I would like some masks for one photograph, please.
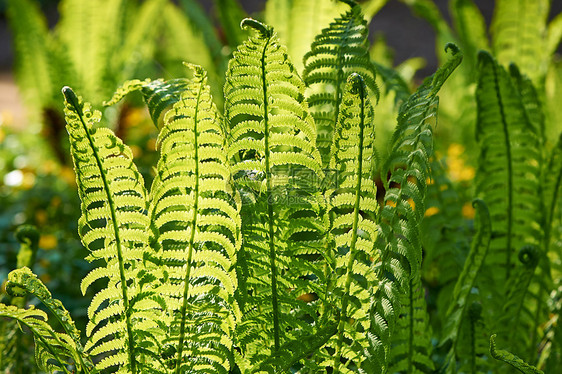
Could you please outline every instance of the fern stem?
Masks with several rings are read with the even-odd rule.
[[[353,84],[357,84],[361,101],[360,110],[358,157],[358,169],[356,173],[357,177],[357,182],[355,190],[355,195],[352,230],[352,236],[350,244],[349,255],[347,266],[347,271],[345,283],[345,290],[343,296],[342,302],[341,319],[338,328],[338,340],[334,360],[334,373],[338,373],[341,359],[341,351],[343,343],[345,324],[347,321],[347,309],[349,301],[348,295],[350,291],[353,269],[353,265],[356,253],[357,232],[358,230],[361,195],[361,188],[363,168],[363,151],[365,119],[364,109],[365,107],[365,95],[366,95],[364,83],[362,79],[359,75],[353,74],[357,79]]]
[[[118,261],[123,304],[125,313],[127,332],[129,362],[131,366],[131,374],[136,374],[136,362],[134,352],[134,340],[130,316],[128,292],[127,291],[127,282],[125,276],[124,262],[121,239],[119,233],[119,228],[114,200],[109,188],[109,183],[107,179],[105,171],[103,167],[102,161],[97,153],[95,144],[84,120],[82,111],[78,99],[73,91],[69,87],[64,87],[63,93],[69,103],[71,103],[79,117],[91,148],[93,151],[98,168],[100,171],[100,177],[103,182],[104,188],[111,213],[111,219],[115,237]]]
[[[511,269],[511,257],[512,253],[511,246],[511,240],[513,219],[512,215],[513,191],[513,183],[512,178],[513,178],[511,146],[508,125],[506,122],[506,114],[504,109],[504,105],[500,91],[500,83],[498,77],[497,65],[494,64],[493,68],[494,70],[494,83],[497,88],[496,92],[499,105],[504,136],[504,140],[506,145],[507,169],[507,212],[506,210],[507,218],[506,247],[506,275],[505,282],[509,281]]]
[[[272,306],[274,341],[273,353],[277,352],[280,346],[280,335],[279,312],[277,289],[277,272],[274,233],[274,214],[273,210],[271,178],[269,141],[270,133],[268,111],[267,81],[266,76],[266,52],[271,40],[269,35],[267,41],[264,46],[261,58],[261,65],[264,112],[264,138],[265,146],[265,172],[267,187],[267,194],[266,192],[268,215],[268,227],[271,277]]]
[[[409,286],[408,295],[409,299],[408,324],[408,344],[407,367],[407,373],[414,373],[413,366],[413,357],[415,353],[414,342],[414,305],[413,286],[412,277],[409,282]]]
[[[194,156],[195,170],[194,169],[195,178],[193,212],[193,218],[191,224],[191,230],[188,248],[187,267],[184,280],[183,301],[180,313],[181,317],[176,366],[175,370],[176,374],[181,374],[181,367],[183,350],[185,338],[186,316],[189,292],[192,256],[193,256],[193,248],[197,223],[199,190],[199,156],[197,127],[198,121],[199,105],[203,88],[203,84],[200,84],[194,112],[194,117],[193,121],[194,125],[193,129],[194,135]]]

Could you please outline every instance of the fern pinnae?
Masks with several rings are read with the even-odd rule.
[[[151,325],[150,318],[130,302],[140,290],[136,284],[135,275],[142,268],[143,252],[147,247],[148,241],[147,229],[148,225],[146,192],[141,177],[133,163],[131,151],[109,130],[104,128],[93,128],[100,118],[99,112],[92,112],[89,104],[85,104],[66,86],[63,91],[66,101],[65,111],[68,131],[71,138],[72,151],[82,204],[82,215],[79,220],[80,233],[84,244],[91,252],[89,259],[104,259],[109,272],[96,274],[109,278],[107,287],[95,297],[89,309],[90,322],[87,330],[91,333],[96,329],[87,345],[86,350],[96,349],[105,337],[112,334],[114,339],[122,342],[122,346],[116,351],[98,364],[99,369],[124,364],[129,367],[132,373],[136,373],[139,365],[136,349],[140,349],[135,338],[136,334],[143,335]],[[109,315],[102,306],[107,302],[112,311]],[[113,320],[101,325],[111,314]],[[87,284],[96,279],[87,277]],[[149,309],[153,308],[144,304]]]
[[[240,317],[234,294],[237,284],[234,268],[236,252],[240,245],[240,230],[239,203],[230,185],[230,171],[228,167],[220,116],[212,101],[205,71],[198,66],[189,65],[194,72],[194,77],[171,110],[166,113],[164,123],[157,142],[161,154],[151,192],[151,202],[149,211],[153,224],[151,241],[156,242],[168,280],[161,287],[160,291],[167,300],[169,308],[169,338],[165,339],[164,347],[174,354],[168,361],[176,374],[197,368],[215,373],[227,373],[230,367],[230,353],[236,320]]]

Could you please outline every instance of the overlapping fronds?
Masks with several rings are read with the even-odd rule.
[[[180,78],[165,81],[161,79],[153,81],[149,79],[142,81],[137,79],[126,81],[117,89],[112,98],[108,101],[104,102],[105,106],[113,105],[122,100],[129,92],[140,91],[146,103],[151,117],[154,124],[158,127],[159,123],[158,121],[163,112],[171,106],[180,100],[182,92],[188,89],[188,80],[184,78]]]
[[[388,371],[389,354],[396,323],[402,311],[400,307],[400,298],[409,292],[411,280],[416,280],[421,266],[421,257],[420,224],[425,212],[424,204],[427,180],[429,176],[429,161],[433,148],[432,127],[436,119],[438,99],[436,95],[445,81],[462,60],[462,55],[456,46],[448,44],[447,49],[451,50],[452,56],[446,64],[442,67],[417,90],[401,108],[398,118],[398,125],[392,139],[390,156],[382,170],[383,180],[386,188],[385,205],[381,211],[380,226],[380,240],[381,260],[377,266],[377,277],[381,280],[375,294],[371,312],[371,323],[369,355],[369,370],[374,373]],[[426,360],[419,355],[419,351],[410,350],[409,360],[422,363]],[[397,331],[396,334],[415,334],[415,331]],[[390,176],[387,181],[386,175]]]
[[[145,274],[143,261],[148,255],[148,232],[147,199],[143,180],[132,161],[132,152],[108,129],[95,127],[101,116],[99,112],[92,112],[90,105],[81,101],[70,88],[65,87],[63,91],[66,102],[65,113],[80,197],[82,214],[78,224],[82,242],[90,252],[88,259],[92,261],[101,260],[101,264],[83,279],[81,286],[83,293],[95,280],[107,278],[107,286],[94,297],[88,311],[89,322],[86,333],[90,337],[85,349],[93,356],[104,353],[104,357],[97,366],[99,370],[114,366],[125,366],[134,374],[142,357],[153,349],[149,330],[155,326],[149,311],[159,308],[156,297],[143,287]]]
[[[314,358],[314,364],[322,369],[331,368],[336,372],[349,372],[351,368],[359,368],[364,358],[362,353],[368,345],[366,334],[370,324],[368,313],[371,302],[372,291],[377,285],[373,264],[380,257],[375,248],[377,233],[376,217],[378,210],[378,204],[376,198],[376,188],[373,178],[375,167],[373,110],[365,83],[360,75],[352,74],[348,79],[341,105],[341,114],[334,135],[330,167],[334,184],[329,186],[325,194],[328,205],[330,232],[326,240],[330,260],[326,275],[330,296],[329,303],[337,307],[341,312],[337,333]]]
[[[375,83],[375,71],[368,54],[368,29],[359,5],[355,5],[347,12],[333,22],[317,36],[311,46],[311,50],[304,56],[304,67],[303,78],[307,87],[306,95],[316,124],[318,134],[316,144],[322,156],[323,165],[327,166],[330,160],[330,150],[334,130],[340,114],[340,106],[347,77],[354,72],[361,75],[370,91],[369,95],[378,99],[378,90]]]
[[[238,284],[234,267],[241,240],[239,209],[239,198],[230,185],[230,175],[220,117],[212,100],[205,73],[201,67],[194,66],[195,77],[182,93],[179,99],[165,116],[164,125],[157,140],[160,153],[156,176],[151,189],[151,202],[149,212],[153,234],[152,243],[156,243],[167,280],[159,291],[167,300],[169,329],[163,344],[169,366],[177,374],[189,372],[228,373],[231,366],[231,353],[234,328],[240,314],[234,294]]]
[[[307,318],[317,318],[313,309],[316,302],[306,302],[303,295],[321,291],[312,289],[322,276],[321,266],[315,263],[323,258],[318,252],[321,230],[317,219],[319,208],[315,194],[323,177],[320,155],[314,146],[316,135],[314,123],[304,99],[304,87],[284,48],[271,28],[251,19],[245,19],[241,25],[255,29],[258,33],[239,47],[229,65],[225,86],[225,115],[229,146],[228,155],[236,185],[243,190],[245,202],[242,213],[244,220],[244,244],[239,255],[240,281],[241,285],[240,300],[244,315],[238,330],[239,344],[249,363],[261,362],[280,349],[282,344],[313,332]]]
[[[473,239],[469,253],[461,273],[457,280],[453,293],[453,297],[447,312],[446,321],[441,339],[440,345],[451,344],[445,364],[445,373],[455,373],[457,360],[461,353],[469,354],[470,350],[461,348],[471,346],[470,342],[461,342],[461,324],[465,321],[471,318],[468,314],[470,305],[470,293],[475,284],[476,278],[483,264],[489,247],[491,236],[491,225],[489,211],[484,201],[478,199],[473,201],[473,204],[476,208],[477,213],[476,217],[477,227],[477,231]]]
[[[301,72],[303,68],[303,57],[309,50],[314,38],[338,16],[346,10],[348,5],[342,2],[319,0],[270,0],[266,2],[265,15],[265,21],[275,29],[278,34],[281,41],[287,48],[289,54],[292,58],[297,71]]]
[[[17,320],[26,319],[25,325],[29,327],[35,336],[36,353],[42,357],[36,361],[41,363],[43,370],[50,370],[48,360],[55,359],[60,363],[58,356],[71,359],[77,370],[88,372],[92,370],[94,366],[89,358],[84,352],[80,338],[80,334],[68,312],[61,302],[53,297],[47,288],[27,266],[20,269],[14,270],[8,274],[8,282],[6,286],[6,292],[15,297],[21,297],[30,294],[38,298],[48,309],[64,329],[64,333],[54,332],[50,326],[46,324],[47,315],[42,312],[31,309],[26,310],[7,307],[7,310],[18,316]],[[4,317],[15,317],[8,315]],[[36,317],[36,319],[28,317]]]
[[[539,192],[539,169],[541,161],[539,132],[527,115],[519,94],[515,89],[505,69],[499,66],[489,54],[481,52],[479,56],[480,64],[480,78],[477,92],[478,112],[477,136],[481,149],[481,153],[477,178],[477,193],[485,199],[489,206],[493,225],[493,239],[488,263],[497,265],[505,270],[496,273],[505,283],[515,262],[516,250],[526,244],[540,244],[536,241],[542,237],[535,207],[540,206]]]
[[[28,328],[33,334],[35,341],[35,358],[39,369],[48,372],[61,372],[70,374],[72,370],[68,368],[75,363],[78,355],[76,350],[75,343],[67,334],[61,333],[57,333],[47,322],[47,317],[46,313],[33,307],[26,309],[20,309],[15,306],[7,306],[0,303],[0,317],[6,317],[16,320],[20,325]],[[88,369],[82,367],[81,369],[88,373]]]
[[[494,54],[500,64],[506,65],[514,63],[535,82],[546,74],[548,59],[550,55],[546,56],[546,26],[550,5],[550,0],[523,1],[515,0],[498,0],[495,5],[494,17],[492,21],[491,29]]]

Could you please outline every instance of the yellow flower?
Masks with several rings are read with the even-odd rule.
[[[436,214],[440,211],[439,208],[435,207],[429,207],[425,212],[424,216],[427,217],[428,217],[432,216]]]
[[[468,202],[464,204],[462,208],[462,216],[468,219],[473,219],[475,215],[475,210],[471,203],[469,202]]]
[[[42,249],[46,250],[50,250],[56,247],[58,243],[58,242],[57,238],[53,235],[41,235],[39,242],[39,247]]]

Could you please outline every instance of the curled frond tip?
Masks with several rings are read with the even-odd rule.
[[[273,34],[273,28],[261,22],[251,18],[246,18],[241,21],[240,27],[244,29],[249,27],[257,31],[262,35],[260,36],[267,38],[272,36]]]

